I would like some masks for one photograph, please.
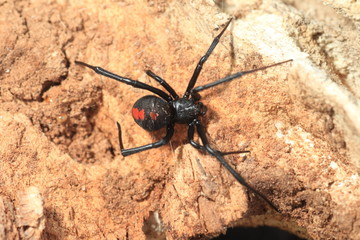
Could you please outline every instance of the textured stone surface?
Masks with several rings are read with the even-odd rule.
[[[39,229],[45,239],[171,239],[210,238],[235,225],[249,226],[268,225],[282,228],[309,239],[360,239],[359,207],[360,201],[359,172],[360,166],[359,51],[358,13],[352,8],[358,4],[327,0],[328,8],[315,1],[248,1],[192,1],[184,5],[174,1],[88,1],[78,2],[48,1],[22,2],[0,1],[0,195],[0,236],[23,237],[15,228],[16,217],[25,204],[19,200],[23,190],[36,189],[37,204],[45,209],[32,215],[39,225],[29,221],[24,225]],[[208,83],[235,72],[252,69],[289,59],[293,62],[250,75],[202,92],[202,102],[208,106],[208,114],[203,118],[211,144],[222,151],[246,148],[252,152],[246,156],[233,155],[225,157],[249,183],[269,198],[279,209],[281,213],[272,212],[261,200],[250,194],[213,158],[186,144],[186,126],[176,126],[176,133],[169,145],[125,158],[120,156],[115,121],[121,122],[125,148],[134,147],[158,140],[165,132],[161,130],[153,135],[135,124],[131,116],[132,103],[148,93],[105,78],[74,64],[74,59],[101,66],[120,75],[159,86],[143,72],[149,69],[168,81],[179,94],[183,93],[197,62],[230,16],[236,17],[205,65],[196,85]]]

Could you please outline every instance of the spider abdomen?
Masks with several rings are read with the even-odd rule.
[[[160,98],[152,95],[148,95],[141,98],[136,101],[132,109],[132,114],[134,119],[137,124],[146,130],[150,131],[154,131],[160,129],[165,126],[169,124],[172,118],[172,111],[171,106],[167,102]]]

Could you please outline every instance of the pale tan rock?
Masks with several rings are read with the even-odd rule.
[[[16,225],[19,230],[21,239],[29,239],[34,240],[41,239],[42,234],[45,227],[45,222],[46,220],[44,214],[43,204],[43,200],[41,195],[39,191],[36,187],[29,187],[23,191],[18,194],[15,205],[16,205]]]

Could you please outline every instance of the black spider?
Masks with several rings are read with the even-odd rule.
[[[159,96],[148,95],[137,100],[132,109],[132,114],[136,123],[148,131],[154,131],[166,126],[166,136],[157,142],[138,147],[128,149],[124,149],[122,140],[120,124],[117,122],[119,138],[119,142],[122,155],[126,156],[150,149],[159,147],[169,142],[173,135],[175,123],[188,124],[188,139],[191,145],[197,149],[205,151],[218,159],[223,166],[235,177],[238,182],[246,187],[265,201],[274,209],[278,211],[276,207],[262,194],[249,185],[223,158],[224,155],[238,153],[248,153],[249,151],[222,152],[214,149],[210,146],[203,126],[198,118],[206,114],[206,108],[200,101],[200,96],[198,92],[241,77],[241,76],[278,65],[291,61],[289,60],[252,70],[240,72],[231,75],[211,83],[194,88],[196,82],[204,64],[213,51],[232,19],[230,19],[218,36],[216,36],[206,53],[199,61],[191,78],[183,97],[180,98],[175,91],[166,81],[149,70],[145,73],[155,80],[169,92],[167,93],[160,89],[141,82],[120,76],[110,72],[100,67],[90,65],[76,60],[75,63],[89,68],[93,70],[97,73],[134,87],[144,89]],[[203,145],[192,140],[194,137],[195,127]]]

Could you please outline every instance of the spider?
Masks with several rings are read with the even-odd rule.
[[[174,127],[175,123],[188,124],[188,140],[194,148],[204,151],[213,156],[234,176],[237,181],[251,191],[270,205],[275,211],[279,210],[262,194],[249,185],[241,175],[235,171],[233,167],[227,163],[223,157],[224,155],[240,153],[247,153],[250,151],[244,151],[222,152],[211,147],[202,124],[199,117],[204,116],[207,110],[205,106],[199,101],[200,97],[199,92],[205,90],[241,77],[247,74],[262,70],[292,61],[292,59],[255,69],[236,73],[211,83],[202,86],[194,87],[204,64],[213,51],[232,20],[231,18],[226,24],[222,30],[214,39],[206,53],[199,61],[189,82],[183,97],[180,97],[170,85],[163,79],[149,70],[145,71],[147,75],[159,83],[168,93],[160,89],[138,81],[123,77],[108,71],[100,67],[91,65],[80,61],[75,61],[75,63],[91,69],[96,73],[129,85],[138,88],[146,90],[156,95],[148,95],[141,98],[136,101],[132,109],[132,115],[136,123],[144,129],[148,131],[156,131],[166,126],[166,135],[159,141],[134,148],[124,149],[120,123],[117,123],[119,142],[121,153],[124,157],[147,150],[160,147],[168,143],[174,134]],[[195,141],[194,138],[195,128],[197,132],[202,144]]]

